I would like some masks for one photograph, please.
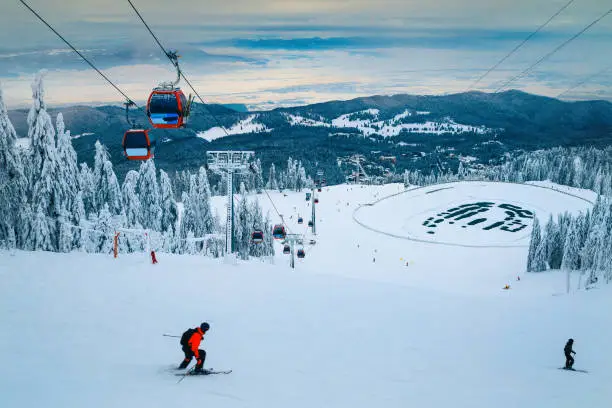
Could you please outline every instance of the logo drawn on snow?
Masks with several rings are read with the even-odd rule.
[[[493,222],[481,228],[484,230],[491,230],[497,228],[503,231],[510,232],[517,232],[527,227],[523,220],[528,219],[533,219],[533,212],[511,204],[500,204],[496,206],[494,202],[477,202],[457,206],[440,213],[436,214],[436,217],[430,217],[423,222],[423,226],[432,229],[426,232],[429,234],[435,234],[435,228],[446,220],[450,224],[460,221],[465,220],[465,224],[460,227],[464,228],[474,226],[491,221]],[[488,218],[480,217],[476,217],[484,213],[490,212],[494,208],[501,208],[506,218],[489,220]]]

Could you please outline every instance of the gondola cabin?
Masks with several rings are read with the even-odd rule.
[[[320,187],[316,190],[319,192],[322,192],[322,189]]]
[[[284,225],[278,224],[274,226],[273,231],[273,237],[276,239],[283,239],[286,237],[286,233]]]
[[[155,128],[180,128],[185,126],[189,113],[190,106],[183,92],[178,88],[166,90],[157,88],[152,91],[149,97],[147,104],[147,112],[151,125]]]
[[[318,204],[319,203],[319,199],[317,198],[314,199],[314,204]]]
[[[305,257],[305,253],[304,249],[298,249],[297,253],[297,257],[301,259]]]
[[[306,193],[305,196],[306,201],[310,201],[311,195],[311,193]]]
[[[283,254],[289,254],[290,252],[290,246],[288,245],[284,245],[283,250]]]
[[[303,219],[302,217],[298,217],[298,224],[303,224]]]
[[[124,135],[122,145],[124,153],[128,160],[147,160],[154,157],[155,141],[149,136],[148,130],[136,129],[129,129]]]
[[[262,243],[264,239],[264,235],[262,231],[258,230],[257,230],[252,233],[252,242],[256,244],[258,244]]]

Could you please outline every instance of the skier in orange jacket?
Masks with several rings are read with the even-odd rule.
[[[187,367],[191,361],[194,356],[197,362],[193,374],[204,373],[203,366],[206,356],[205,350],[199,349],[200,345],[205,333],[209,330],[210,326],[208,323],[204,322],[198,327],[194,329],[189,329],[183,333],[180,343],[182,347],[185,357],[178,368],[183,369]]]

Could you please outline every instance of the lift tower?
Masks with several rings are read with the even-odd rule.
[[[209,151],[206,153],[207,159],[207,167],[215,171],[225,172],[227,176],[227,202],[226,225],[226,241],[225,250],[228,255],[233,252],[233,214],[234,210],[233,201],[233,177],[234,173],[244,173],[249,170],[254,171],[252,164],[248,164],[256,154],[252,151]]]

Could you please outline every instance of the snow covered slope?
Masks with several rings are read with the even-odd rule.
[[[492,133],[493,129],[489,129],[483,126],[472,126],[457,123],[449,118],[439,122],[428,121],[422,122],[405,122],[406,118],[413,116],[412,112],[407,110],[387,120],[380,120],[378,116],[379,112],[377,109],[369,109],[364,111],[342,115],[332,121],[333,126],[339,128],[356,128],[365,136],[376,134],[384,136],[398,136],[401,132],[416,133],[439,134],[447,133],[456,134],[468,132],[480,134]],[[415,116],[425,115],[429,114],[429,112],[414,112]]]
[[[401,132],[425,134],[460,134],[464,133],[489,134],[495,134],[496,130],[482,126],[475,126],[457,123],[450,116],[437,121],[431,120],[423,121],[423,116],[429,116],[431,112],[406,110],[389,119],[384,120],[379,118],[380,111],[376,109],[365,110],[341,115],[330,121],[319,115],[313,115],[309,117],[283,112],[279,115],[290,126],[320,127],[329,128],[335,134],[345,129],[357,129],[361,135],[366,136],[376,134],[386,137],[398,136]],[[198,136],[210,142],[216,139],[230,135],[252,133],[269,132],[274,131],[263,124],[257,122],[258,114],[252,114],[227,129],[227,134],[221,127],[214,127],[204,131],[198,132]]]
[[[610,286],[603,285],[597,290],[563,295],[564,273],[523,274],[526,252],[525,247],[467,248],[397,239],[366,228],[353,221],[354,209],[392,194],[398,195],[373,205],[366,221],[386,226],[394,219],[397,227],[432,203],[402,191],[401,185],[366,187],[344,185],[325,188],[318,196],[316,245],[306,247],[306,258],[298,262],[295,270],[288,269],[287,258],[278,251],[273,264],[256,260],[232,265],[204,257],[158,254],[159,264],[152,266],[144,254],[122,255],[117,259],[106,255],[0,252],[0,378],[0,407],[171,407],[198,404],[217,407],[471,407],[608,407],[612,401],[612,354],[608,351],[612,330],[606,323],[612,301]],[[534,193],[539,188],[519,186],[526,190],[480,189],[467,182],[453,185],[454,199],[518,202],[526,209],[576,210],[589,204],[560,192]],[[177,339],[162,336],[163,332],[178,335],[186,328],[207,319],[213,327],[202,343],[208,354],[206,367],[234,369],[231,375],[187,378],[178,385],[172,370],[182,358]],[[275,193],[269,193],[293,232],[306,232],[307,228],[297,224],[297,213],[308,219],[310,208],[302,193]],[[576,367],[588,369],[590,374],[562,372],[564,341],[571,336],[575,339]],[[481,239],[474,228],[457,232],[467,243]],[[261,205],[275,212],[265,196],[259,197]],[[434,213],[448,199],[430,206]],[[221,211],[224,203],[219,196],[214,205]],[[590,199],[588,192],[569,192]],[[394,206],[374,212],[382,204]]]
[[[270,132],[268,128],[262,124],[255,121],[258,115],[249,115],[247,118],[237,123],[230,128],[223,129],[220,127],[214,127],[202,132],[198,132],[197,136],[210,142],[216,139],[224,137],[228,135],[236,135],[240,134]]]

